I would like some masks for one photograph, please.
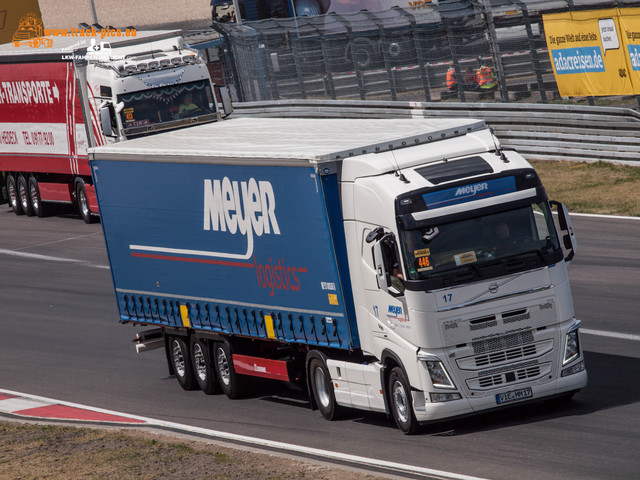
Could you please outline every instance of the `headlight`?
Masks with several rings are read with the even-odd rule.
[[[437,388],[445,388],[454,389],[455,387],[446,370],[444,366],[441,361],[428,360],[425,363],[429,372],[433,386]]]
[[[579,340],[577,327],[576,329],[566,334],[564,353],[563,362],[563,366],[570,362],[576,358],[580,355]]]

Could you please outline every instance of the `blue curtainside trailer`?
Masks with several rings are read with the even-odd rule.
[[[210,164],[205,156],[199,163],[156,162],[153,157],[144,161],[92,162],[100,203],[103,207],[102,221],[114,280],[121,321],[175,327],[187,327],[207,331],[346,349],[359,348],[353,309],[340,207],[336,202],[336,175],[317,177],[312,166],[245,166]]]

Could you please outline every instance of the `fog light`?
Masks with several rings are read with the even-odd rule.
[[[585,366],[584,361],[582,361],[572,366],[565,369],[561,371],[561,377],[564,377],[578,373],[584,370]]]
[[[461,394],[457,393],[430,393],[430,398],[432,403],[445,402],[457,400],[461,400]]]

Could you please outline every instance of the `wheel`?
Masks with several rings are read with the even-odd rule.
[[[76,184],[76,200],[78,209],[81,216],[85,223],[89,224],[94,222],[94,218],[91,212],[88,202],[85,186],[84,182],[80,181]]]
[[[199,387],[204,393],[209,395],[217,393],[221,391],[212,363],[208,345],[204,341],[196,339],[192,336],[191,347],[191,358],[196,381]]]
[[[45,217],[45,209],[42,204],[37,181],[34,176],[30,176],[28,182],[28,191],[33,213],[39,217]]]
[[[335,396],[329,372],[324,362],[318,358],[314,358],[310,361],[309,368],[309,380],[311,383],[311,389],[315,402],[323,417],[328,420],[333,420],[338,418],[340,412],[340,408],[335,401]]]
[[[13,175],[9,174],[6,181],[7,187],[7,194],[9,198],[9,205],[16,215],[22,215],[23,213],[21,202],[19,201],[18,190],[16,179]]]
[[[17,180],[17,184],[18,198],[20,204],[23,212],[28,216],[33,216],[34,213],[32,207],[29,197],[27,182],[24,176],[20,175]]]
[[[242,381],[236,372],[233,365],[231,348],[229,342],[216,342],[214,345],[214,360],[215,370],[218,377],[220,387],[223,392],[228,397],[232,399],[239,398],[242,394]]]
[[[184,390],[193,390],[197,388],[196,380],[187,343],[181,337],[171,337],[169,344],[169,355],[175,375],[179,383]]]
[[[412,406],[410,385],[402,368],[398,367],[394,367],[389,375],[388,388],[390,399],[390,406],[395,421],[399,429],[406,434],[414,434],[418,429],[419,425],[415,417]]]

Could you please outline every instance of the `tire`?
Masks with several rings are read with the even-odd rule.
[[[28,182],[28,189],[31,206],[34,214],[41,218],[45,216],[45,208],[42,203],[39,191],[38,183],[34,176],[30,176]]]
[[[191,359],[195,377],[198,387],[207,395],[215,394],[221,392],[220,386],[211,359],[210,350],[208,344],[201,340],[192,337],[191,344]]]
[[[314,358],[310,361],[309,368],[309,381],[311,384],[311,390],[316,404],[323,417],[328,420],[334,420],[338,418],[341,411],[335,400],[335,395],[329,372],[324,361],[318,358]]]
[[[169,356],[177,381],[183,389],[188,391],[197,389],[197,383],[192,365],[190,352],[186,342],[180,337],[170,337],[169,342]]]
[[[16,179],[12,174],[8,174],[6,181],[6,185],[9,205],[16,215],[20,215],[24,214],[18,194],[18,191]]]
[[[412,406],[410,385],[402,368],[398,367],[394,367],[391,371],[388,382],[389,404],[396,424],[403,433],[409,435],[417,432],[419,425],[415,417]]]
[[[230,344],[227,341],[215,343],[213,349],[213,358],[216,374],[218,378],[219,384],[222,391],[228,398],[232,399],[241,398],[243,391],[243,382],[239,375],[235,371],[232,359],[232,352]]]
[[[83,181],[79,181],[76,185],[75,191],[76,193],[76,201],[78,210],[80,215],[85,223],[90,224],[95,221],[94,217],[91,212],[88,202],[85,185]]]
[[[21,206],[23,212],[28,216],[33,216],[34,214],[32,206],[29,197],[29,192],[27,182],[24,176],[20,175],[17,180],[17,185],[18,199]]]

